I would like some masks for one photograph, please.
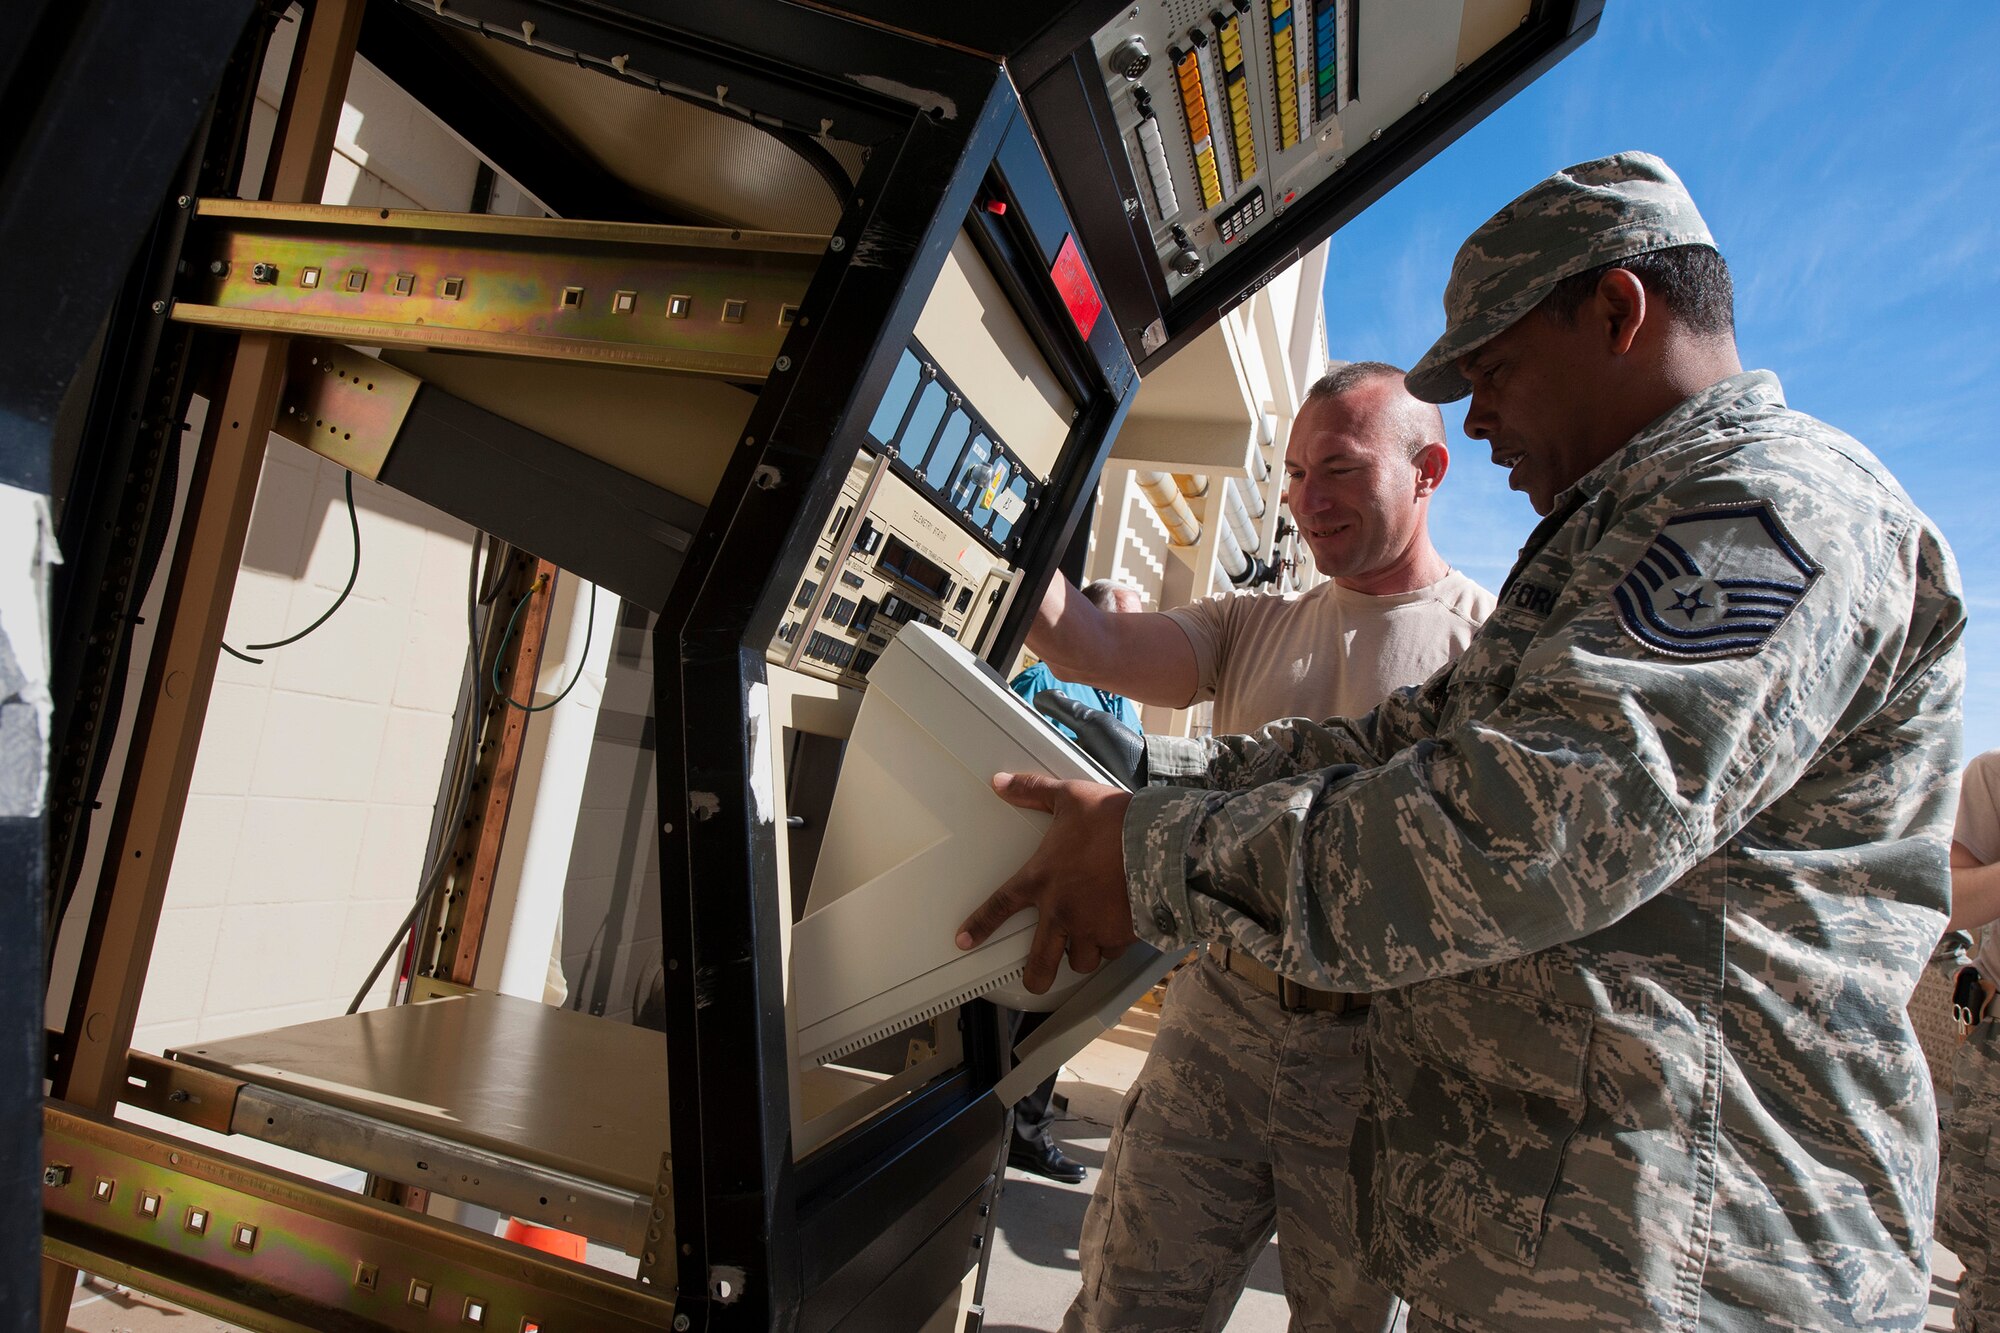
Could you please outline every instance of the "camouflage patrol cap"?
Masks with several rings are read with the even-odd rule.
[[[1569,167],[1534,185],[1479,227],[1458,250],[1443,298],[1448,328],[1405,379],[1412,395],[1438,404],[1463,397],[1472,390],[1457,369],[1457,360],[1490,340],[1536,306],[1559,280],[1596,267],[1649,252],[1688,244],[1714,245],[1713,238],[1678,176],[1658,157],[1643,152],[1627,152]]]

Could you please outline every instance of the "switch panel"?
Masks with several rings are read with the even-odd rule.
[[[1360,151],[1530,20],[1532,0],[1151,0],[1126,9],[1093,36],[1092,49],[1117,133],[1125,145],[1138,197],[1127,203],[1144,211],[1167,292],[1177,298],[1215,269],[1245,238],[1268,228],[1297,200],[1323,183]]]
[[[978,654],[997,625],[1017,576],[958,517],[940,510],[933,500],[906,483],[890,456],[861,452],[849,473],[834,512],[841,521],[822,532],[814,567],[801,578],[766,656],[771,662],[848,685],[861,686],[869,668],[901,627],[912,622],[940,629]]]

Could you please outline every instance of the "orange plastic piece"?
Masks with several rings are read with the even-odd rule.
[[[579,1263],[586,1261],[586,1238],[582,1235],[527,1222],[515,1217],[510,1217],[503,1233],[503,1239]]]

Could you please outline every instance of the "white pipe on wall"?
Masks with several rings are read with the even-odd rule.
[[[1222,491],[1222,504],[1224,516],[1243,551],[1257,550],[1260,544],[1253,518],[1246,505],[1242,487],[1233,479],[1225,479]]]
[[[1173,477],[1169,473],[1158,471],[1135,472],[1135,480],[1143,493],[1156,510],[1174,545],[1193,546],[1199,543],[1203,527],[1192,511]]]
[[[1232,584],[1246,575],[1249,569],[1249,562],[1244,550],[1230,526],[1225,524],[1218,530],[1217,565],[1225,573]]]

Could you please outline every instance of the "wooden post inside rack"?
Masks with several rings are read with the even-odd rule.
[[[147,671],[72,1004],[63,1034],[54,1097],[103,1112],[115,1105],[125,1081],[129,1050],[258,483],[267,435],[276,419],[289,339],[265,335],[238,337],[224,387],[211,406],[162,605],[160,635]],[[288,84],[289,116],[272,150],[272,194],[291,203],[320,197],[352,65],[364,0],[320,0],[310,8]],[[40,1320],[46,1333],[64,1329],[76,1278],[73,1267],[48,1258],[43,1265]]]

